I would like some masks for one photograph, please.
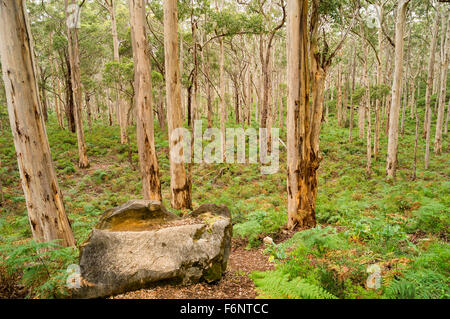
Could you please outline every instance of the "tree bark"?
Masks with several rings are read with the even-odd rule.
[[[337,79],[336,82],[336,104],[337,122],[338,126],[342,126],[342,68],[341,61],[338,65]]]
[[[363,83],[365,87],[365,92],[364,99],[362,107],[366,113],[365,116],[367,120],[366,141],[366,172],[369,177],[372,173],[371,164],[371,158],[372,154],[371,153],[372,149],[371,140],[371,112],[370,89],[370,84],[368,74],[368,49],[367,44],[363,46],[364,55],[363,78]],[[362,32],[365,36],[364,29]]]
[[[162,201],[161,186],[159,176],[159,169],[155,147],[152,96],[151,65],[149,51],[150,50],[147,38],[146,31],[145,0],[129,0],[130,19],[134,66],[134,80],[135,96],[134,100],[136,111],[137,142],[142,180],[142,184],[144,199]]]
[[[379,10],[378,14],[379,16],[378,39],[378,56],[379,60],[377,64],[377,86],[380,87],[383,83],[382,62],[383,64],[383,53],[384,49],[383,44],[383,39],[382,26],[384,13],[383,2],[380,2],[379,7],[378,5]],[[376,121],[375,125],[374,142],[374,150],[373,148],[374,161],[376,161],[378,157],[379,147],[379,143],[381,124],[381,98],[377,97],[375,104]]]
[[[68,37],[68,46],[71,75],[71,79],[74,104],[74,115],[77,139],[79,159],[78,166],[81,168],[85,168],[89,167],[89,161],[87,155],[84,133],[83,127],[82,110],[82,100],[81,81],[80,60],[80,56],[78,38],[78,32],[76,28],[71,28],[66,25]],[[65,0],[66,18],[68,17],[67,6],[68,8],[68,0]],[[72,4],[76,4],[76,0],[72,0]]]
[[[85,102],[87,115],[88,127],[90,133],[92,133],[92,116],[90,100],[90,96],[86,90],[85,92]]]
[[[402,0],[398,3],[395,33],[395,61],[394,76],[392,90],[392,100],[390,109],[389,124],[388,145],[386,167],[386,173],[388,178],[394,178],[396,172],[398,161],[397,163],[398,143],[398,133],[400,105],[400,97],[402,85],[403,58],[404,36],[404,29],[406,17],[406,11],[410,0]]]
[[[225,93],[225,80],[224,57],[224,48],[223,37],[219,37],[219,75],[220,97],[220,127],[221,133],[222,153],[223,161],[225,161],[225,154],[226,154],[225,150],[226,144],[225,125],[226,117],[225,119],[226,114]],[[222,0],[220,5],[219,11],[222,11],[224,6],[224,0]]]
[[[353,94],[355,89],[355,85],[356,61],[356,39],[353,44],[352,65],[352,80],[350,98],[350,110],[349,131],[349,142],[351,143],[353,140],[353,133],[354,115]]]
[[[178,143],[183,143],[183,139],[181,136],[177,139],[172,138],[172,134],[175,129],[182,127],[181,92],[178,55],[178,19],[177,0],[164,0],[164,42],[165,60],[166,82],[167,113],[169,137],[169,145],[171,150],[176,147]],[[173,208],[178,209],[192,209],[191,188],[190,182],[186,173],[184,162],[176,163],[170,155],[171,194],[171,203]],[[181,147],[181,155],[183,151]]]
[[[36,74],[36,66],[34,60],[31,35],[24,1],[10,0],[2,0],[0,4],[0,54],[11,128],[13,134],[20,175],[28,212],[28,216],[33,236],[38,241],[50,241],[57,240],[62,246],[75,246],[75,242],[68,218],[65,212],[62,194],[58,185],[52,159],[39,98]]]
[[[444,115],[445,112],[446,96],[447,76],[449,64],[450,46],[450,35],[449,16],[448,11],[442,15],[445,20],[445,18],[447,23],[443,24],[442,33],[444,33],[444,25],[446,25],[446,30],[445,43],[442,44],[441,61],[440,91],[439,98],[439,104],[437,117],[435,137],[434,144],[434,152],[438,155],[442,153],[442,134]]]
[[[309,81],[307,24],[308,10],[308,0],[293,0],[288,2],[287,12],[289,16],[288,20],[287,35],[288,46],[287,51],[288,62],[287,71],[288,94],[287,119],[287,146],[288,150],[287,161],[288,224],[288,228],[303,227],[312,227],[316,226],[315,215],[315,202],[317,190],[317,180],[316,171],[319,165],[318,153],[311,146],[311,130],[309,124]]]
[[[433,28],[431,48],[430,49],[430,55],[428,67],[428,73],[426,89],[425,98],[425,121],[424,134],[426,139],[425,158],[425,169],[428,169],[429,165],[429,152],[430,148],[431,128],[431,120],[432,114],[430,105],[431,101],[431,96],[433,81],[434,72],[435,56],[439,27],[440,19],[440,15],[437,10]]]
[[[61,108],[60,101],[61,90],[59,80],[56,75],[57,66],[56,65],[54,55],[55,54],[51,53],[50,58],[51,76],[52,74],[52,82],[54,93],[53,92],[54,98],[54,105],[57,118],[58,124],[61,129],[64,129],[64,120],[63,120]],[[51,32],[50,35],[50,46],[53,47],[53,32]]]

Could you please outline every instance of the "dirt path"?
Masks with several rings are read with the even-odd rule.
[[[113,299],[211,299],[232,299],[236,298],[247,299],[254,299],[257,295],[253,281],[247,276],[253,271],[264,271],[274,269],[274,264],[268,261],[268,256],[263,253],[264,248],[253,249],[249,250],[245,249],[245,246],[234,243],[230,256],[227,269],[222,279],[214,284],[201,283],[183,287],[170,285],[160,286],[149,289],[144,289],[115,296]]]

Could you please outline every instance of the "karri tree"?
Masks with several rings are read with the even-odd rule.
[[[395,46],[394,73],[392,89],[392,96],[390,110],[389,123],[388,144],[386,166],[386,174],[388,179],[391,179],[395,177],[398,161],[397,157],[398,153],[399,118],[401,102],[401,96],[403,72],[404,38],[404,31],[405,27],[406,13],[410,0],[402,0],[398,2],[397,12],[395,34]]]
[[[59,188],[54,167],[52,161],[38,90],[31,34],[27,18],[27,14],[24,0],[5,0],[0,2],[0,54],[11,128],[13,135],[19,170],[27,207],[29,221],[33,236],[38,241],[50,241],[57,240],[62,246],[74,246],[75,242],[68,218],[65,211],[62,194]]]
[[[136,115],[137,141],[142,179],[143,194],[145,199],[156,200],[161,201],[161,185],[159,177],[159,170],[155,148],[152,97],[152,89],[151,66],[149,54],[149,47],[146,33],[145,0],[129,0],[131,34],[134,62],[134,85],[135,95],[134,100],[136,108]]]
[[[173,134],[174,130],[181,128],[183,123],[182,116],[180,71],[178,57],[178,13],[176,0],[164,0],[164,42],[166,81],[167,115],[169,139],[169,147],[171,151],[170,158],[170,170],[171,204],[174,209],[192,209],[191,186],[185,167],[184,162],[175,159],[184,159],[183,147],[179,145],[183,142],[183,136],[175,134]],[[173,149],[179,149],[181,154],[173,154]]]

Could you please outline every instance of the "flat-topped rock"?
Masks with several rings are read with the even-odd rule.
[[[97,229],[113,231],[137,231],[150,230],[162,227],[170,221],[179,219],[178,216],[166,210],[159,201],[136,200],[132,200],[118,207],[106,211],[100,218],[100,220],[95,227]]]
[[[72,291],[75,298],[92,298],[103,297],[143,288],[161,281],[168,281],[185,285],[202,281],[212,282],[220,279],[226,268],[231,246],[232,227],[230,212],[226,207],[213,204],[206,204],[182,218],[168,211],[157,201],[136,200],[127,203],[104,213],[86,241],[80,249],[80,263],[82,286]]]

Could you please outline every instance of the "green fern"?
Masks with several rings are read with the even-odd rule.
[[[275,298],[304,299],[336,299],[338,298],[321,287],[310,283],[299,277],[290,280],[289,276],[279,271],[270,271],[268,272],[254,272],[251,276],[260,292],[266,297]]]

